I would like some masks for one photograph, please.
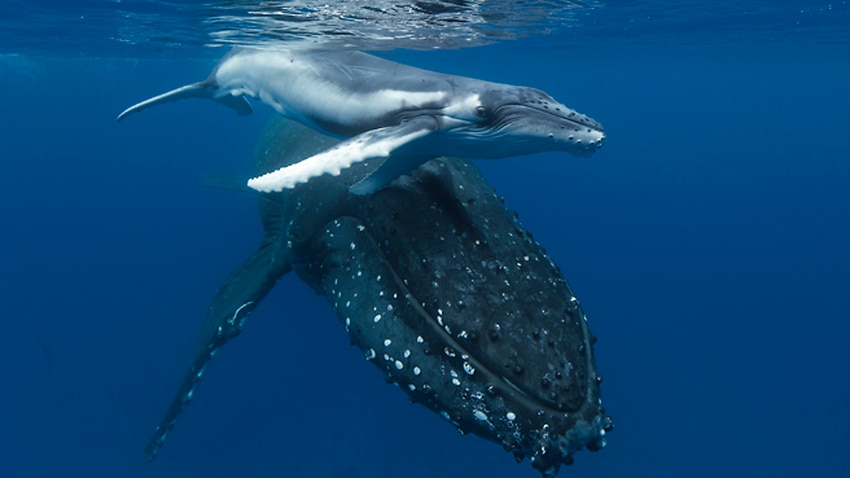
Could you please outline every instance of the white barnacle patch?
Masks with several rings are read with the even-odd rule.
[[[508,421],[514,421],[516,418],[516,414],[513,412],[509,412],[511,411],[507,412],[506,417]]]
[[[377,323],[381,320],[382,316],[382,314],[377,314],[373,317],[373,321],[376,323]]]
[[[392,340],[388,338],[386,339],[385,339],[383,343],[386,348],[392,344]]]
[[[404,368],[404,364],[399,360],[395,360],[394,363],[395,367],[397,370],[401,370]]]
[[[408,387],[411,392],[412,392],[416,390],[416,386],[412,384],[409,384]]]
[[[409,358],[411,354],[411,351],[409,349],[405,349],[404,353],[403,354],[404,358]]]
[[[413,370],[414,375],[418,376],[421,374],[421,370],[420,367],[414,365]]]
[[[374,349],[370,348],[369,348],[365,355],[366,360],[370,361],[374,359],[376,356],[376,352]]]
[[[473,415],[475,419],[481,421],[486,422],[488,421],[488,417],[486,413],[481,410],[477,409],[473,410]]]
[[[452,384],[456,386],[460,386],[461,384],[460,380],[457,378],[453,378],[452,380]]]
[[[386,309],[388,311],[392,311],[394,308],[392,304],[387,304]]]
[[[445,347],[444,350],[445,355],[452,358],[456,357],[456,353],[448,347]]]
[[[475,367],[468,362],[464,362],[463,365],[464,370],[467,374],[471,376],[475,373]]]
[[[424,343],[424,338],[421,336],[417,336],[416,342],[420,344]]]

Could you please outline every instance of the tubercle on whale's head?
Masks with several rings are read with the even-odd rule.
[[[586,157],[591,155],[602,147],[606,140],[606,135],[603,127],[599,122],[560,103],[544,92],[532,88],[504,86],[491,89],[479,95],[480,103],[476,110],[478,119],[475,125],[468,129],[468,134],[481,137],[487,136],[499,141],[502,147],[492,151],[491,157],[501,157],[550,151],[564,151],[578,157]]]

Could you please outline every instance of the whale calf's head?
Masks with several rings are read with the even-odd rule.
[[[464,125],[453,130],[454,134],[477,141],[485,139],[499,143],[500,147],[482,151],[481,148],[461,152],[478,158],[495,158],[551,151],[564,151],[580,157],[589,156],[602,146],[606,137],[602,124],[560,103],[544,92],[532,88],[501,85],[495,86],[471,96],[457,110],[465,112],[466,117],[462,119]]]

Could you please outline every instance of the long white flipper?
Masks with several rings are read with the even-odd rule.
[[[436,123],[431,118],[422,118],[395,126],[380,128],[368,131],[343,142],[336,146],[299,162],[249,180],[247,186],[261,192],[276,192],[292,188],[313,178],[324,174],[339,175],[342,170],[356,163],[372,159],[385,160],[396,150],[435,131]],[[370,173],[375,171],[380,163],[374,168],[369,168]],[[423,156],[423,162],[431,158]]]

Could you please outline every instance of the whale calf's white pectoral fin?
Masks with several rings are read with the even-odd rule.
[[[356,163],[369,160],[386,160],[394,151],[435,131],[436,123],[429,117],[406,122],[398,125],[370,130],[345,141],[332,148],[305,159],[299,162],[249,180],[247,186],[261,192],[278,192],[308,181],[312,178],[325,174],[338,175],[345,169]],[[369,175],[385,161],[375,161],[374,167],[370,165],[365,174]]]

